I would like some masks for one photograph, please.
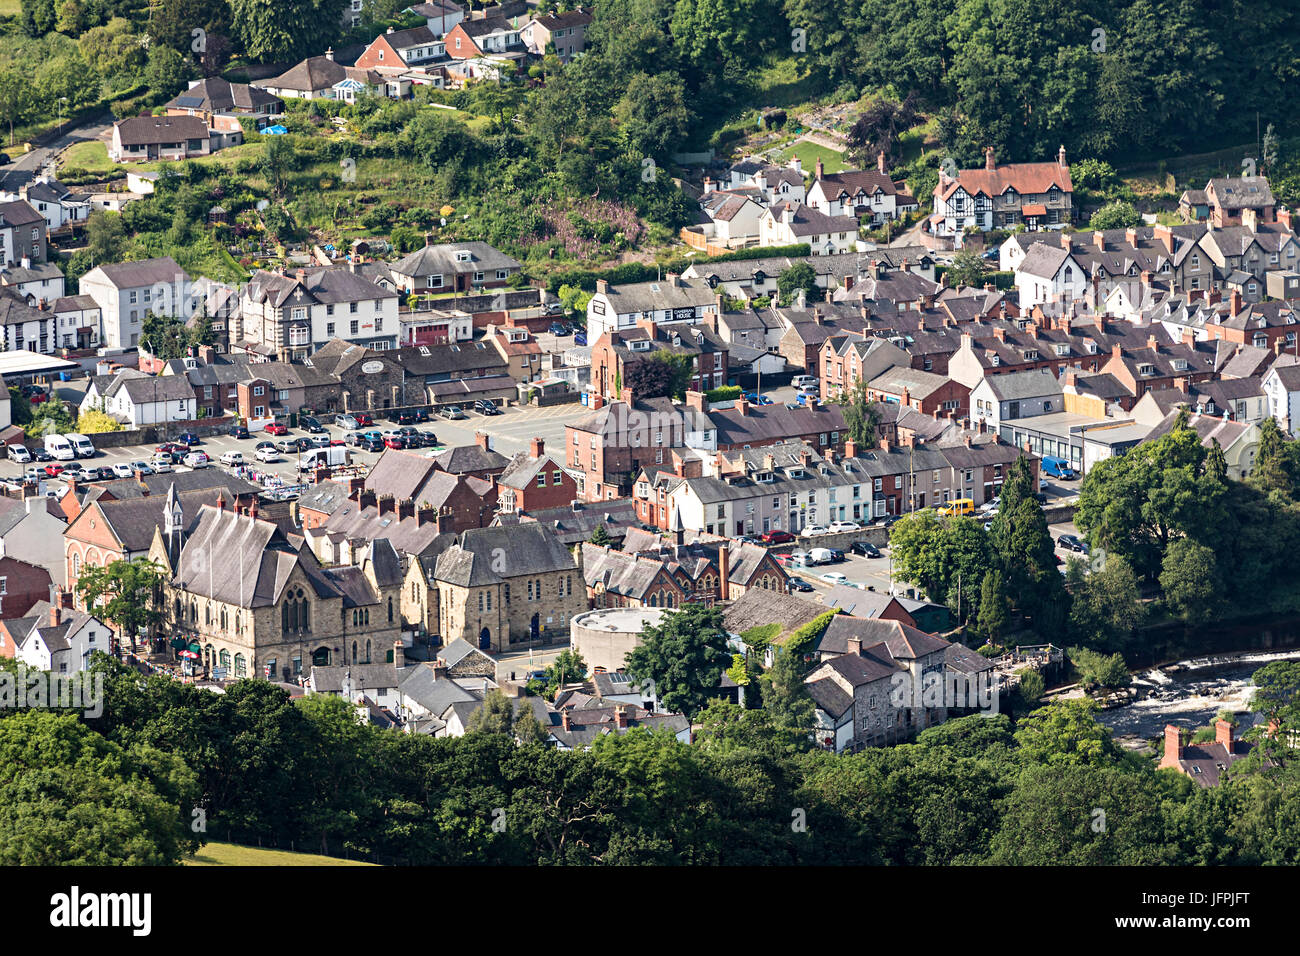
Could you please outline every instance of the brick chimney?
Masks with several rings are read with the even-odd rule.
[[[1287,229],[1294,231],[1293,223],[1292,212],[1288,207],[1278,206],[1276,213],[1276,221]]]
[[[689,390],[685,394],[687,407],[702,413],[706,413],[709,409],[709,404],[704,392]]]
[[[1125,241],[1131,245],[1136,245],[1138,240],[1136,227],[1127,227],[1125,231]]]
[[[719,547],[719,571],[720,577],[719,600],[730,600],[730,569],[729,546],[725,543]]]
[[[737,399],[735,407],[741,416],[747,416],[749,412],[749,402],[743,395]]]
[[[903,407],[908,407],[910,404],[910,390],[905,385],[902,391],[900,400]]]
[[[857,454],[857,445],[855,441],[851,439],[846,439],[844,445],[846,458],[856,458]]]
[[[1169,768],[1178,769],[1182,751],[1181,730],[1175,725],[1167,723],[1164,733],[1165,743],[1163,756],[1159,763],[1158,768]]]
[[[887,175],[888,170],[885,152],[882,150],[877,153],[877,166],[879,173]]]
[[[1216,733],[1215,742],[1223,746],[1228,754],[1232,754],[1234,750],[1233,728],[1232,724],[1225,720],[1220,719],[1216,721],[1215,728]]]
[[[1234,317],[1241,313],[1243,306],[1242,297],[1239,290],[1232,290],[1230,298],[1230,315]]]
[[[429,664],[433,672],[434,680],[444,680],[448,679],[449,669],[447,663],[443,658],[439,657]]]
[[[434,508],[430,505],[421,503],[416,509],[415,514],[417,527],[421,527],[434,521],[436,512]]]
[[[487,433],[480,431],[476,431],[474,434],[476,444],[485,451],[490,451],[490,439]]]
[[[51,627],[58,627],[61,621],[61,608],[59,604],[55,603],[49,608],[49,622]]]
[[[1174,250],[1174,239],[1171,227],[1163,224],[1156,224],[1153,228],[1153,238],[1161,242],[1164,246],[1167,253],[1172,253]]]
[[[1115,343],[1112,348],[1112,358],[1119,361],[1122,357],[1122,349],[1120,344]]]
[[[406,498],[398,501],[396,505],[396,513],[399,520],[415,517],[415,503],[412,499]]]
[[[851,637],[846,640],[847,648],[847,654],[855,656],[861,656],[862,652],[862,640],[858,637]]]
[[[1159,345],[1157,337],[1153,334],[1149,334],[1146,345],[1147,348],[1153,351],[1158,351]]]
[[[450,533],[454,531],[455,527],[455,516],[449,507],[444,506],[437,515],[436,522],[439,533]]]
[[[985,170],[992,170],[996,169],[995,152],[993,146],[988,146],[985,151]]]
[[[405,654],[403,642],[399,639],[394,641],[393,658],[395,668],[401,668],[405,667]]]
[[[383,495],[377,499],[378,514],[382,515],[395,512],[395,500],[392,495]]]
[[[619,729],[626,729],[628,725],[628,717],[626,708],[622,706],[615,707],[615,718],[616,724]]]
[[[1100,251],[1105,251],[1105,241],[1104,234],[1100,231],[1094,231],[1093,236],[1093,245]]]
[[[845,275],[842,280],[842,288],[846,291],[850,291],[855,281],[853,275]]]
[[[569,731],[572,729],[572,722],[569,708],[565,708],[561,713],[562,730]]]
[[[530,443],[530,458],[539,459],[544,455],[544,440],[540,437],[533,437]]]
[[[818,158],[815,168],[815,179],[820,180],[824,177],[824,165],[822,160]]]
[[[609,285],[608,281],[604,279],[596,279],[596,294],[608,294]]]
[[[886,452],[890,451],[890,443],[888,438],[883,437],[879,439],[878,444],[879,449]]]

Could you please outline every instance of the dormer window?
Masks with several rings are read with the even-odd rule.
[[[995,367],[1000,366],[1000,356],[993,354],[990,359],[990,364]]]
[[[1098,345],[1095,341],[1089,340],[1087,344],[1087,350],[1089,354],[1098,354]]]
[[[1144,364],[1139,366],[1138,372],[1142,376],[1154,376],[1156,372],[1155,366],[1151,364]]]
[[[1055,347],[1056,356],[1067,356],[1070,350],[1069,345],[1065,343],[1058,343]]]

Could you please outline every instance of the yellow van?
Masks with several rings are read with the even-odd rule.
[[[967,516],[974,513],[974,507],[973,500],[968,498],[960,498],[954,500],[938,509],[936,513],[940,516],[954,517],[952,516]]]

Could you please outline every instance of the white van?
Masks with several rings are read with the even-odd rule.
[[[65,436],[69,441],[73,447],[74,451],[79,458],[90,458],[96,456],[96,450],[93,444],[89,438],[82,434],[70,433]]]
[[[76,454],[72,444],[65,435],[48,435],[43,438],[46,452],[50,454],[55,461],[70,461],[75,460]]]
[[[795,376],[791,381],[791,384],[796,390],[805,387],[820,387],[820,381],[816,376],[806,375]]]
[[[810,563],[818,565],[832,563],[832,554],[830,549],[822,548],[812,548],[809,552]]]

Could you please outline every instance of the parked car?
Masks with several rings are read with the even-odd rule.
[[[165,442],[155,448],[155,452],[161,454],[174,455],[178,454],[182,455],[189,452],[187,446],[172,442]]]
[[[830,524],[829,529],[829,533],[842,533],[861,530],[856,522],[848,521],[835,521]]]
[[[815,407],[820,404],[820,396],[815,392],[803,392],[798,394],[797,399],[797,406]]]
[[[1057,545],[1062,548],[1070,551],[1084,554],[1088,553],[1088,547],[1082,540],[1075,535],[1069,534],[1061,534],[1056,540]]]
[[[276,450],[283,454],[289,454],[296,455],[299,451],[297,439],[283,439],[275,444]]]
[[[817,377],[809,375],[802,375],[793,377],[790,384],[795,388],[800,389],[809,387],[816,388],[820,388],[820,381]]]
[[[585,346],[588,344],[586,334],[585,332],[577,332],[574,334],[573,341],[575,346]]]
[[[385,448],[385,443],[383,439],[377,438],[366,438],[357,446],[362,450],[372,452],[382,452]]]
[[[846,584],[848,579],[842,572],[828,572],[820,575],[821,580],[834,585],[839,585]]]
[[[402,435],[387,435],[384,439],[384,447],[388,449],[403,450],[406,446],[406,441]]]
[[[268,443],[262,445],[257,447],[254,454],[258,461],[265,463],[274,462],[280,460],[280,454],[276,448]]]
[[[279,422],[273,422],[265,426],[264,431],[268,434],[280,437],[288,434],[289,430],[285,425]]]
[[[755,392],[746,392],[742,395],[751,405],[769,406],[774,404],[772,400],[766,395]]]
[[[1000,504],[1000,495],[995,497],[983,503],[978,509],[981,513],[988,514],[997,514]]]
[[[32,454],[26,446],[21,444],[15,444],[9,445],[6,451],[7,458],[12,461],[20,463],[32,462]]]
[[[793,576],[788,578],[788,585],[790,590],[794,592],[811,592],[815,589],[800,577]]]
[[[415,422],[414,414],[408,410],[403,410],[392,415],[389,419],[401,425],[409,425]]]
[[[244,455],[238,451],[230,451],[221,455],[219,460],[224,465],[231,467],[237,467],[243,465],[245,461]]]
[[[174,469],[174,464],[170,456],[165,456],[155,455],[149,462],[150,466],[156,474],[171,473]]]
[[[1048,501],[1048,495],[1042,491],[1034,493],[1033,498],[1041,505],[1045,505]]]
[[[325,448],[330,447],[333,441],[327,434],[322,434],[311,438],[305,439],[308,448]]]
[[[815,563],[808,552],[796,551],[789,554],[789,562],[790,566],[799,567],[810,567]]]
[[[52,454],[42,447],[37,446],[30,449],[31,454],[33,459],[38,462],[49,462],[54,460]]]
[[[815,565],[827,564],[833,562],[833,553],[831,549],[820,547],[814,547],[808,552],[809,556],[809,563]]]
[[[985,260],[998,260],[1000,257],[1000,250],[996,248],[987,250],[981,254],[981,258]]]
[[[129,478],[133,476],[133,471],[130,463],[126,462],[116,462],[111,467],[115,476],[121,478]],[[52,465],[47,467],[47,471],[51,468],[59,466]],[[52,474],[58,474],[57,471]]]
[[[310,433],[317,434],[324,432],[324,429],[319,420],[312,416],[301,416],[299,419],[300,426]]]
[[[334,423],[338,427],[350,431],[354,431],[360,428],[360,423],[354,415],[347,414],[337,416]]]
[[[735,539],[738,543],[745,544],[759,544],[761,543],[759,539],[750,535],[742,535]]]
[[[882,555],[878,548],[868,542],[859,541],[854,543],[850,548],[851,553],[870,558],[880,558]]]
[[[7,165],[11,163],[10,157],[5,153],[0,153],[0,165]]]
[[[354,430],[346,433],[344,439],[344,443],[349,446],[358,446],[366,439],[362,432]]]
[[[877,525],[881,527],[888,528],[901,519],[902,515],[894,514],[890,515],[885,515],[878,519]]]
[[[1041,460],[1041,470],[1043,474],[1063,480],[1072,480],[1077,477],[1077,472],[1064,458],[1045,456]]]
[[[450,420],[457,420],[467,418],[460,406],[452,405],[444,408],[439,411],[440,417]]]
[[[180,435],[175,439],[176,443],[188,447],[192,447],[203,443],[196,434],[187,432]]]
[[[355,417],[358,427],[374,426],[374,422],[370,415],[363,413],[356,413]]]
[[[230,434],[233,437],[241,440],[250,438],[249,430],[245,426],[239,425],[232,427]]]
[[[111,468],[107,466],[93,466],[82,469],[85,480],[89,481],[110,480],[114,478]]]
[[[421,442],[421,447],[436,447],[439,443],[435,433],[430,431],[422,431],[417,433],[419,441]]]
[[[475,402],[473,407],[475,411],[487,416],[493,416],[501,414],[500,409],[490,400],[481,400]]]
[[[839,549],[829,549],[831,563],[841,563],[847,560],[845,552]]]
[[[796,540],[796,536],[788,531],[776,529],[763,533],[760,540],[765,544],[776,545],[794,542]]]
[[[35,482],[47,477],[53,477],[48,475],[43,467],[32,466],[26,469],[24,473],[24,479],[29,482]]]
[[[818,525],[810,525],[805,527],[802,531],[803,536],[808,537],[821,536],[830,533],[830,529],[826,526]]]
[[[551,334],[562,337],[570,335],[572,331],[565,323],[555,322],[550,325],[549,330]]]
[[[196,469],[207,467],[210,462],[209,456],[203,452],[191,452],[185,456],[183,463],[188,467]]]

